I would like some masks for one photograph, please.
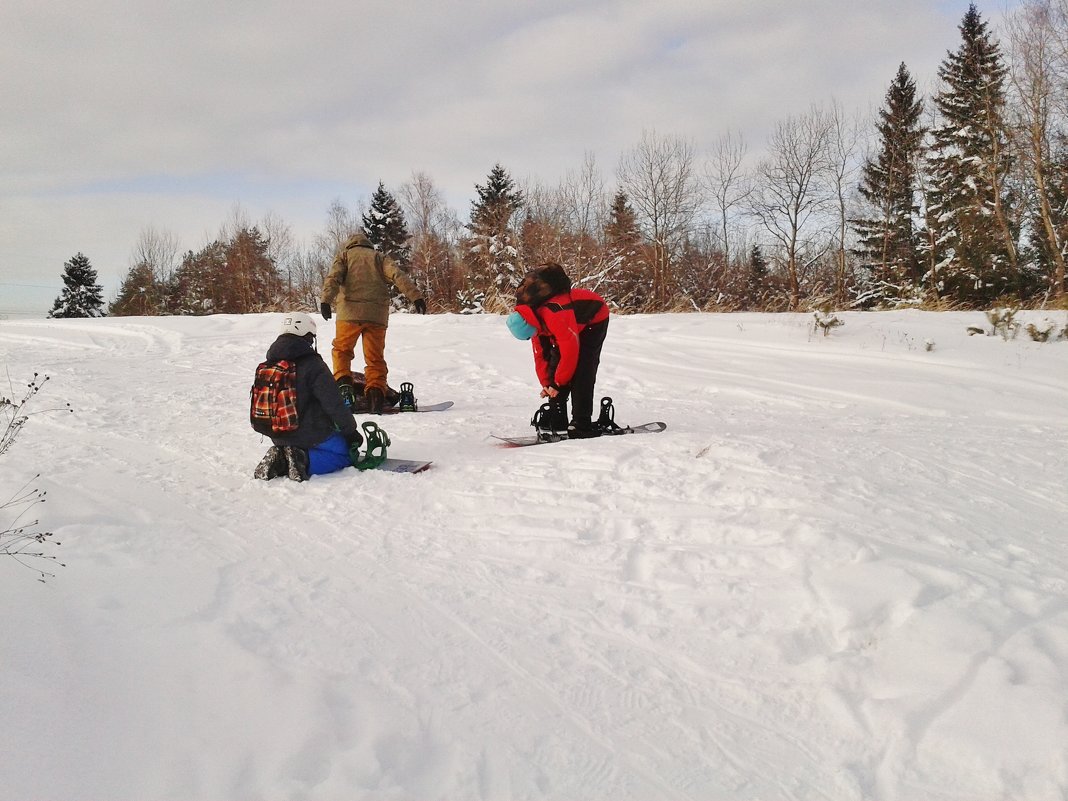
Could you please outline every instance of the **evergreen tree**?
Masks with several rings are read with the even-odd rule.
[[[257,226],[238,228],[222,246],[222,264],[215,265],[212,278],[216,313],[247,313],[278,310],[285,304],[285,295],[281,277],[270,253],[270,243]]]
[[[62,278],[64,287],[48,314],[48,318],[70,318],[101,317],[105,315],[103,308],[102,287],[97,282],[97,273],[86,256],[79,251],[72,259],[65,263]]]
[[[373,195],[368,212],[362,216],[363,228],[368,238],[378,251],[390,257],[406,270],[410,268],[411,261],[410,236],[405,220],[403,211],[394,196],[385,189],[384,184],[380,181],[377,189]]]
[[[410,235],[408,231],[402,209],[392,194],[385,189],[381,180],[373,196],[368,212],[362,216],[363,229],[371,243],[378,251],[391,258],[406,270],[410,269],[411,263]],[[392,307],[399,309],[403,306],[402,295],[396,287],[390,285],[389,289]]]
[[[497,311],[508,307],[505,297],[518,285],[521,276],[518,261],[518,249],[512,229],[512,217],[524,204],[523,196],[502,166],[498,163],[490,172],[486,186],[476,185],[477,199],[473,201],[468,229],[470,233],[467,252],[468,276],[461,304],[465,311]]]
[[[645,307],[651,298],[652,288],[646,262],[646,255],[637,215],[626,193],[620,189],[614,197],[604,231],[606,274],[601,284],[605,289],[605,297],[611,297],[618,308],[627,311],[638,311]]]
[[[924,130],[920,122],[924,103],[917,98],[916,85],[903,62],[886,94],[885,106],[879,112],[877,153],[864,164],[858,192],[869,204],[870,216],[852,221],[859,240],[856,252],[871,270],[872,282],[866,293],[876,303],[894,303],[914,296],[923,276],[917,221],[918,212],[916,168],[923,149]]]
[[[153,267],[146,262],[142,261],[133,266],[123,281],[116,299],[109,307],[109,314],[113,316],[141,316],[158,315],[164,310],[166,305],[165,288],[157,281]]]
[[[1006,185],[1011,166],[1007,143],[1005,80],[1007,71],[999,47],[973,3],[959,25],[962,41],[957,51],[947,54],[938,71],[942,89],[933,98],[939,114],[939,123],[933,130],[929,158],[932,183],[928,213],[929,224],[937,226],[932,263],[936,274],[929,277],[941,296],[957,301],[980,306],[1019,289],[1016,246],[1019,226],[1013,222],[1013,199]]]
[[[754,244],[751,249],[747,265],[746,276],[747,300],[750,308],[758,307],[761,302],[766,291],[770,272],[768,263],[759,244]]]
[[[173,276],[168,289],[168,312],[180,315],[201,315],[215,313],[225,306],[226,289],[219,279],[223,276],[226,264],[225,247],[220,241],[214,241],[198,252],[188,251]]]

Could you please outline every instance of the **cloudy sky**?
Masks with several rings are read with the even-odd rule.
[[[107,0],[62,4],[54,0],[4,0],[0,5],[0,318],[44,314],[59,293],[64,262],[80,251],[89,256],[110,301],[127,271],[138,236],[148,226],[177,236],[183,250],[202,248],[238,206],[254,221],[270,213],[290,224],[297,239],[309,241],[323,226],[334,198],[352,207],[368,198],[380,179],[393,191],[417,170],[429,175],[461,218],[466,219],[475,189],[499,161],[515,179],[554,183],[592,154],[610,186],[619,157],[648,130],[690,138],[701,153],[728,130],[738,131],[756,152],[777,120],[834,98],[848,111],[876,110],[902,60],[925,91],[946,51],[957,47],[966,0],[561,0],[416,2],[412,0],[280,2],[273,0]],[[1006,3],[978,7],[995,27]]]

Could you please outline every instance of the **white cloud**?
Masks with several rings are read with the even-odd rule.
[[[315,226],[339,191],[351,202],[373,190],[379,179],[395,187],[417,169],[429,174],[464,216],[475,185],[500,161],[516,177],[555,181],[592,151],[609,179],[620,154],[650,128],[692,138],[701,149],[728,129],[740,130],[757,150],[775,121],[835,96],[847,110],[877,108],[899,62],[904,61],[923,86],[947,50],[955,48],[966,2],[835,0],[672,1],[492,3],[330,2],[299,6],[286,2],[218,3],[203,0],[133,4],[112,0],[74,6],[38,0],[6,0],[0,9],[0,209],[17,208],[23,222],[16,227],[9,212],[0,219],[0,281],[58,275],[63,261],[78,251],[123,266],[141,228],[151,225],[180,233],[197,229],[239,200],[254,216],[270,210],[296,224]],[[92,235],[76,222],[55,223],[60,213],[91,222]]]

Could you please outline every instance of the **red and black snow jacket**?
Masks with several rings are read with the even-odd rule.
[[[566,387],[571,381],[578,362],[580,346],[579,335],[586,327],[607,321],[609,314],[609,309],[603,297],[589,290],[578,288],[555,295],[535,308],[525,305],[516,305],[515,310],[538,331],[532,339],[535,368],[542,386]]]

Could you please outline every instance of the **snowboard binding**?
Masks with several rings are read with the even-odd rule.
[[[400,412],[414,412],[418,410],[417,403],[414,394],[414,385],[410,382],[405,382],[400,384],[397,406]]]
[[[337,385],[346,409],[352,411],[356,405],[355,390],[352,378],[346,377],[338,380]]]
[[[594,425],[602,434],[608,435],[624,433],[625,429],[616,424],[614,420],[614,407],[612,398],[606,396],[601,399],[600,412],[599,416]]]
[[[555,441],[566,438],[567,426],[567,419],[566,412],[557,404],[548,402],[543,404],[537,409],[532,418],[531,424],[535,429],[540,440],[547,441]]]
[[[366,448],[363,457],[353,463],[358,470],[374,469],[384,462],[387,457],[387,447],[391,444],[388,434],[375,423],[370,421],[362,423]]]

